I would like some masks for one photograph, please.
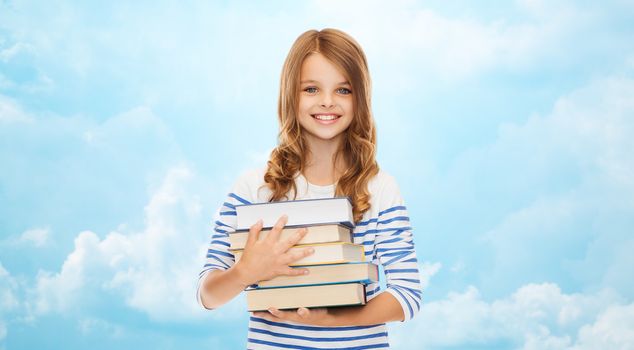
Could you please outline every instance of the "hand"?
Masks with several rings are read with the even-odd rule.
[[[254,316],[266,319],[270,321],[278,322],[283,321],[289,321],[303,324],[319,326],[333,326],[333,318],[327,308],[316,308],[310,309],[302,307],[295,310],[282,311],[275,308],[271,308],[266,311],[253,312],[253,317]]]
[[[287,222],[287,216],[283,215],[276,223],[269,234],[263,239],[258,239],[263,225],[262,220],[260,220],[250,228],[246,244],[241,258],[234,266],[239,273],[241,282],[245,287],[263,280],[267,280],[280,275],[285,275],[294,276],[308,273],[308,270],[304,268],[292,268],[288,265],[313,253],[314,249],[309,247],[299,250],[288,251],[289,249],[302,239],[307,232],[307,228],[302,228],[292,237],[285,240],[280,240],[280,235],[284,226]]]

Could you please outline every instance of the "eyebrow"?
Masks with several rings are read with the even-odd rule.
[[[301,81],[300,84],[313,83],[319,83],[318,81],[314,80],[303,80],[305,81]],[[344,81],[337,84],[338,85],[346,85],[351,86],[351,85],[348,81]]]

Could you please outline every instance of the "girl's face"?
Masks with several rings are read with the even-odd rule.
[[[300,76],[299,113],[299,123],[306,132],[308,141],[338,141],[351,123],[354,115],[353,99],[351,85],[337,68],[320,53],[314,53],[307,57],[302,64]]]

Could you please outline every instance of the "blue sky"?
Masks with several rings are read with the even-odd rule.
[[[213,312],[200,311],[194,300],[195,279],[203,261],[212,216],[238,174],[264,162],[277,137],[276,110],[279,75],[284,58],[295,38],[307,29],[333,27],[347,31],[361,43],[368,57],[373,84],[373,108],[378,130],[378,156],[381,167],[396,177],[410,212],[425,289],[425,303],[419,316],[410,322],[390,325],[390,341],[396,349],[620,349],[634,348],[634,157],[634,25],[634,5],[629,1],[539,1],[494,2],[397,0],[386,5],[378,1],[274,1],[258,4],[227,2],[147,2],[121,3],[1,1],[0,11],[0,349],[244,348],[247,317],[242,297]]]

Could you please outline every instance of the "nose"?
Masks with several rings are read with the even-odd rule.
[[[326,108],[330,108],[334,105],[332,96],[328,93],[324,93],[323,92],[321,101],[320,106]]]

